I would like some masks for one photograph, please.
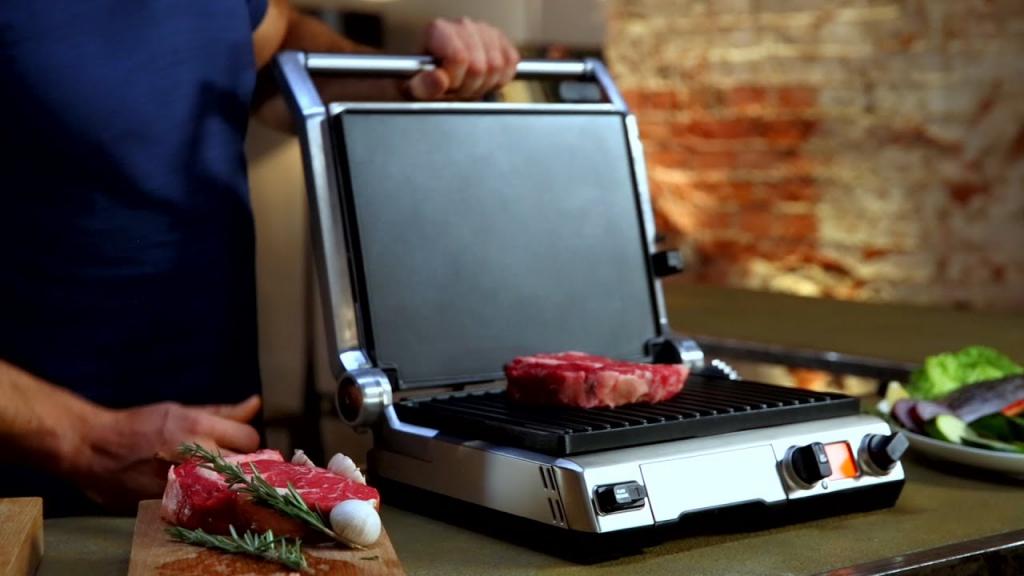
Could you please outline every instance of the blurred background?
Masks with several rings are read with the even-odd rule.
[[[528,57],[603,57],[640,124],[660,233],[688,257],[689,268],[676,282],[849,300],[1005,311],[1024,311],[1024,4],[1018,0],[374,0],[293,0],[353,39],[389,52],[417,52],[423,27],[433,18],[467,16],[500,26]],[[257,227],[262,371],[273,445],[366,444],[328,416],[321,434],[299,425],[330,411],[318,393],[334,390],[325,363],[311,272],[305,194],[296,140],[253,124],[248,148],[253,201]],[[820,372],[783,370],[771,378],[786,384],[822,386]],[[521,86],[511,89],[508,98],[534,99],[536,92]]]

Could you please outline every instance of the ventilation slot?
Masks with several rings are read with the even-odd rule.
[[[550,492],[551,488],[548,483],[547,477],[545,474],[545,466],[539,466],[538,468],[544,488]]]
[[[549,497],[548,501],[553,523],[560,526],[565,526],[566,523],[564,510],[561,501],[558,499]]]
[[[548,481],[545,485],[548,486],[550,491],[557,491],[557,484],[554,473],[552,468],[550,467],[546,469]]]

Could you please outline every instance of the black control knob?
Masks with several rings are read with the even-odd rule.
[[[865,439],[865,455],[872,467],[883,473],[892,470],[909,447],[909,441],[904,434],[898,432],[890,435],[878,434],[867,435]]]
[[[789,452],[789,466],[796,479],[809,486],[814,484],[832,475],[832,469],[824,445],[818,442],[794,448]]]
[[[625,510],[643,507],[647,494],[644,486],[637,482],[627,482],[623,483],[599,486],[595,490],[595,498],[597,507],[600,512],[605,514]]]

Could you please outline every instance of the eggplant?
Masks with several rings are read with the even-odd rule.
[[[946,396],[942,401],[957,417],[966,422],[970,423],[990,414],[998,413],[1006,407],[1024,399],[1024,375],[1015,375],[998,379],[981,382],[964,387]]]
[[[911,415],[918,424],[919,427],[923,427],[925,423],[932,421],[939,415],[952,413],[951,409],[942,403],[922,400],[923,401],[915,401],[914,405],[911,409]]]
[[[908,399],[901,399],[892,406],[891,414],[905,429],[916,432],[922,431],[911,416],[911,409],[914,407],[915,401]]]
[[[911,431],[918,432],[923,432],[926,424],[942,414],[950,414],[951,410],[941,403],[920,400],[901,399],[893,405],[891,413],[902,426]]]

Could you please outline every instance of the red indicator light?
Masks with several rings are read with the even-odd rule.
[[[825,445],[825,449],[833,474],[826,479],[831,480],[854,478],[859,475],[859,470],[851,448],[847,442],[839,442]]]

